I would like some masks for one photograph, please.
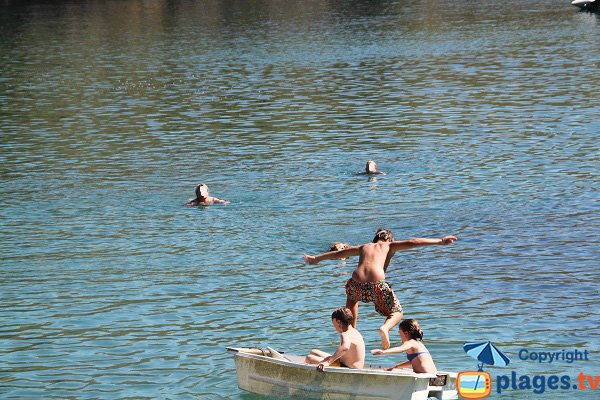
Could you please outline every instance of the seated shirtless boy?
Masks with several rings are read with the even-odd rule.
[[[446,236],[440,239],[426,238],[416,238],[400,241],[394,241],[392,232],[381,228],[376,232],[373,242],[357,246],[350,246],[343,250],[327,252],[316,256],[304,255],[305,261],[310,264],[315,264],[322,260],[343,258],[351,256],[359,256],[358,266],[354,271],[351,278],[346,282],[346,293],[347,297],[346,306],[352,311],[353,317],[352,326],[356,327],[356,323],[358,315],[358,302],[374,302],[375,310],[386,318],[385,323],[378,329],[382,340],[381,348],[385,350],[390,347],[389,331],[402,320],[403,310],[390,284],[385,281],[385,273],[394,254],[400,250],[405,250],[428,245],[449,245],[458,239],[454,236]]]
[[[332,314],[332,323],[337,332],[341,333],[341,341],[336,351],[331,355],[320,350],[316,349],[312,349],[309,355],[306,356],[305,362],[308,364],[317,364],[318,371],[323,371],[324,367],[331,366],[351,368],[363,368],[365,359],[365,345],[362,335],[352,326],[353,314],[348,308],[342,307],[335,310]]]

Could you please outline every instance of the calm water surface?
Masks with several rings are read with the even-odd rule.
[[[493,376],[507,374],[600,375],[599,192],[600,16],[579,12],[566,1],[241,1],[3,1],[0,7],[0,397],[10,399],[261,399],[237,389],[233,360],[224,347],[234,345],[269,346],[301,354],[313,347],[334,350],[338,337],[329,324],[331,310],[345,303],[343,286],[357,260],[304,265],[301,254],[323,252],[332,241],[368,242],[378,227],[392,228],[397,238],[456,234],[461,239],[452,246],[427,248],[398,254],[387,272],[409,317],[418,319],[439,368],[458,371],[477,367],[461,348],[465,341],[491,340],[514,360],[507,368],[488,367]],[[518,359],[522,348],[532,351],[589,350],[591,361],[540,363]],[[191,209],[182,208],[199,182],[208,183],[213,195],[232,201],[228,206]],[[364,304],[359,322],[369,349],[378,347],[379,316]],[[516,390],[494,398],[598,398],[598,392],[548,391],[542,395]],[[388,174],[373,181],[357,174],[371,158]],[[369,362],[396,363],[400,357],[368,357]]]

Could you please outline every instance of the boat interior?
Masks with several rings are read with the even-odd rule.
[[[269,357],[274,359],[288,361],[297,364],[304,364],[305,357],[303,356],[283,353],[267,346],[266,348],[256,348],[250,347],[234,348],[228,347],[226,350],[236,352],[241,352]],[[431,390],[437,387],[441,388],[446,385],[449,374],[441,371],[434,377],[430,378],[429,383]],[[366,363],[363,369],[367,370],[384,371],[386,367]],[[396,370],[395,372],[404,372],[412,374],[412,370],[408,368],[400,370]]]

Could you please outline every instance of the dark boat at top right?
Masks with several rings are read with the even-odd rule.
[[[596,12],[600,11],[600,0],[572,0],[571,4],[578,7],[582,10],[588,11],[591,12]]]

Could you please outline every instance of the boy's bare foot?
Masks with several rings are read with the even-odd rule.
[[[382,350],[386,350],[389,349],[390,346],[389,333],[388,331],[382,328],[378,328],[380,329],[378,330],[382,340],[381,348]]]

